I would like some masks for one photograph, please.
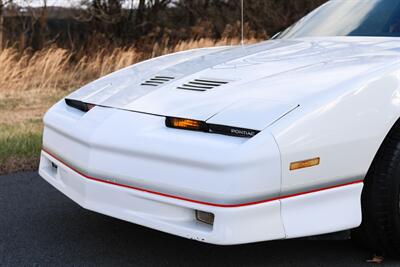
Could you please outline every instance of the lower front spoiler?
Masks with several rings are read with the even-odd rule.
[[[308,236],[330,233],[355,228],[361,224],[361,209],[360,200],[362,188],[362,180],[344,185],[279,198],[257,203],[245,205],[221,206],[187,200],[143,190],[139,190],[88,177],[65,164],[50,154],[42,151],[39,173],[47,181],[60,191],[84,208],[113,217],[168,233],[203,242],[221,245],[230,245]],[[214,224],[210,225],[200,222],[196,218],[196,210],[213,213],[215,217]]]
[[[187,238],[208,243],[223,245],[230,245],[285,238],[285,235],[280,214],[280,202],[276,201],[243,207],[222,208],[209,206],[140,191],[88,179],[45,152],[42,152],[39,173],[49,183],[84,208],[90,210],[113,217],[161,231]],[[215,217],[214,224],[210,225],[197,221],[195,212],[196,210],[213,213]]]

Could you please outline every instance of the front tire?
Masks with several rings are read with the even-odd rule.
[[[367,247],[375,253],[379,253],[383,255],[388,255],[400,258],[400,125],[395,125],[384,142],[379,150],[367,175],[362,196],[362,205],[363,221],[361,226],[353,232],[353,238],[360,244]]]

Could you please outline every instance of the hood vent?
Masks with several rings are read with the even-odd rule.
[[[211,90],[217,87],[224,85],[229,83],[226,81],[202,79],[196,79],[194,80],[184,84],[181,86],[177,87],[177,89],[187,90],[198,91],[206,91]]]
[[[174,78],[175,77],[163,76],[156,76],[140,84],[143,86],[159,86],[169,82],[173,80]]]

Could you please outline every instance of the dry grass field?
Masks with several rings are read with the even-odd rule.
[[[13,49],[6,49],[0,52],[0,174],[37,168],[41,146],[42,118],[45,112],[50,106],[73,90],[92,80],[132,64],[148,58],[178,51],[202,47],[237,44],[238,40],[225,39],[217,42],[207,39],[202,39],[197,41],[183,42],[172,48],[156,44],[151,54],[144,54],[133,48],[120,48],[103,50],[75,59],[73,54],[66,50],[58,48],[49,48],[33,53],[28,50],[22,53]],[[254,42],[254,39],[247,42]]]

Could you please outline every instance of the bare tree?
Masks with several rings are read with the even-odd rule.
[[[4,50],[3,49],[4,37],[3,38],[4,30],[4,4],[3,0],[0,0],[0,51]]]
[[[4,38],[4,12],[5,6],[12,2],[12,0],[0,0],[0,50],[1,52],[4,48],[5,41]]]
[[[149,10],[150,8],[151,19],[156,20],[157,20],[157,15],[158,15],[160,11],[165,10],[172,1],[173,0],[148,0]]]
[[[135,24],[137,25],[141,25],[143,23],[146,7],[146,0],[139,0],[139,4],[137,9],[136,14]]]
[[[25,22],[21,24],[22,32],[31,31],[30,41],[27,42],[30,44],[34,50],[39,50],[44,47],[46,31],[48,16],[48,0],[41,0],[42,4],[40,9],[35,7],[31,5],[31,1],[25,1],[25,6],[24,10],[21,15],[21,19]],[[28,23],[28,29],[24,24]],[[27,17],[29,21],[25,21]]]
[[[208,9],[210,6],[210,0],[200,0],[196,1],[190,0],[181,0],[175,2],[175,6],[181,9],[186,13],[189,20],[189,24],[192,25],[196,23],[196,20],[202,19],[208,15]]]
[[[37,49],[42,49],[43,47],[45,37],[44,36],[46,31],[46,27],[48,14],[47,4],[47,0],[42,0],[43,2],[43,3],[39,17],[39,22],[37,36]]]
[[[117,23],[121,20],[122,16],[122,0],[95,0],[91,1],[88,1],[84,4],[87,6],[87,11],[92,19],[94,18],[102,23],[109,24],[113,24]]]

